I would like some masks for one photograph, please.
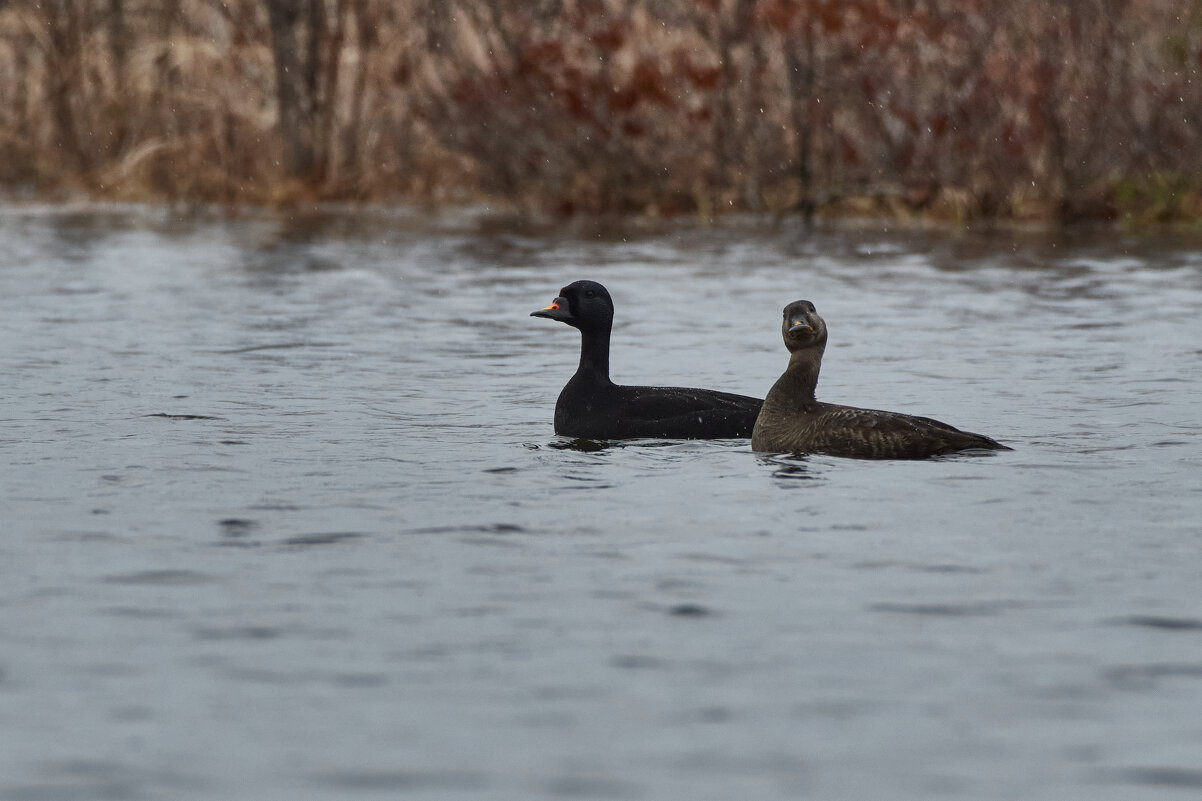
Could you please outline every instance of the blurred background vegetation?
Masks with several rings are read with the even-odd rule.
[[[0,0],[0,189],[10,198],[93,198],[235,204],[378,200],[439,205],[488,201],[539,214],[880,214],[942,218],[1187,220],[1202,219],[1202,0],[1011,0],[309,0]]]

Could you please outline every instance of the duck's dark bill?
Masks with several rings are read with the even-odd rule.
[[[532,312],[531,316],[562,320],[571,316],[567,309],[567,302],[561,298],[557,298],[551,304],[539,310]]]

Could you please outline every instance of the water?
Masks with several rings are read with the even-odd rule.
[[[179,220],[159,209],[9,210],[0,214],[0,361],[5,379],[0,452],[0,799],[580,799],[1109,799],[1194,797],[1202,787],[1202,423],[1202,249],[1186,235],[889,232],[873,225],[812,234],[740,221],[712,230],[681,225],[621,233],[538,235],[456,218],[371,210],[292,219]],[[828,400],[929,415],[1006,441],[1015,451],[912,463],[753,455],[746,442],[643,442],[591,451],[571,449],[551,431],[552,404],[577,359],[578,334],[527,314],[582,276],[607,283],[618,305],[612,365],[618,381],[696,385],[762,395],[784,367],[779,309],[798,297],[814,300],[832,331],[818,396]]]

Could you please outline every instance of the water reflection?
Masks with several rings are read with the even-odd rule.
[[[784,488],[796,487],[798,482],[809,482],[822,478],[821,471],[809,462],[813,457],[801,454],[755,454],[757,462],[771,469],[773,478],[777,480],[778,485]]]
[[[568,450],[586,453],[595,453],[618,448],[625,447],[626,443],[621,441],[598,440],[586,438],[563,438],[547,443],[547,447],[558,450]]]

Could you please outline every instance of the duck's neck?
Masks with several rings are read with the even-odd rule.
[[[581,353],[577,375],[600,379],[609,382],[610,327],[605,327],[600,329],[582,330]]]
[[[795,351],[791,355],[789,364],[781,379],[788,381],[790,386],[789,397],[794,399],[800,404],[806,404],[815,402],[815,392],[820,370],[823,352],[823,348],[813,347]]]

